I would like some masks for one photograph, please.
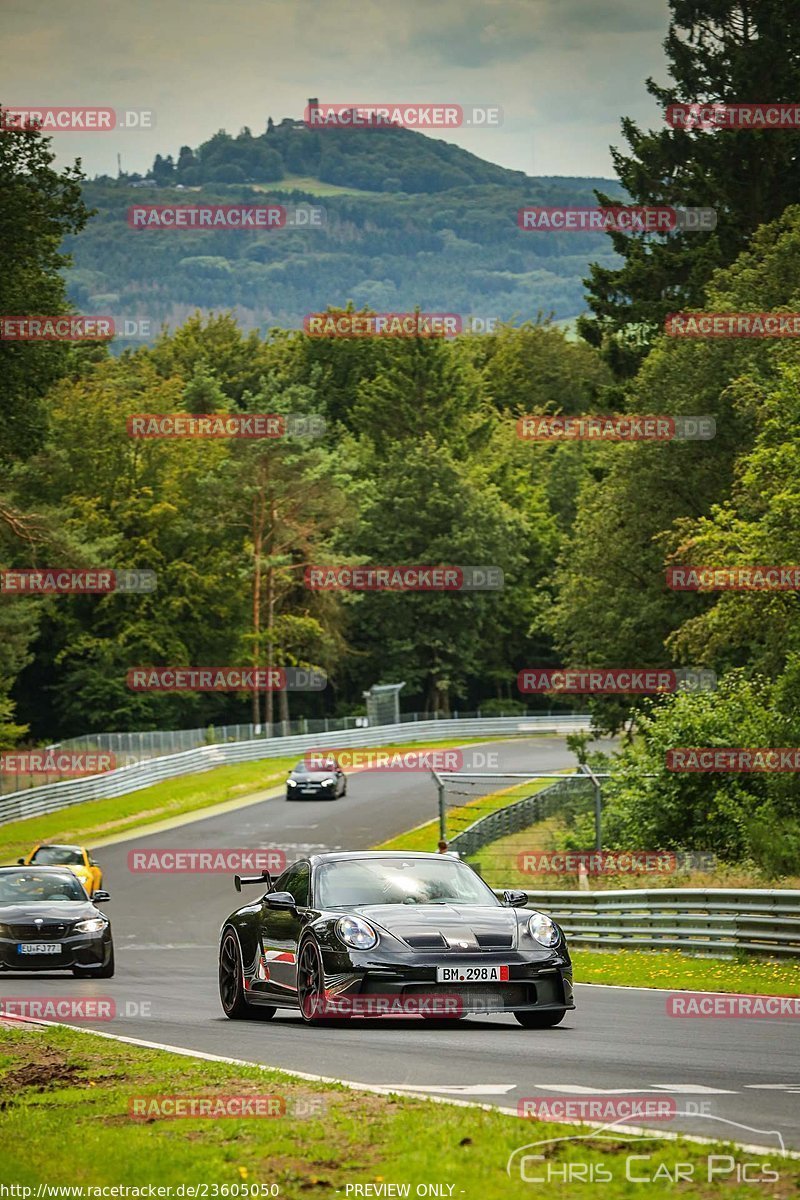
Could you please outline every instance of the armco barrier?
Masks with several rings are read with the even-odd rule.
[[[443,719],[340,731],[327,734],[311,734],[207,746],[173,755],[150,759],[92,777],[55,783],[0,797],[0,824],[48,813],[86,801],[112,798],[142,789],[164,780],[209,770],[222,765],[295,755],[318,748],[376,746],[436,739],[475,737],[522,736],[531,732],[562,734],[591,728],[591,718],[581,715],[560,717]]]
[[[606,891],[529,891],[529,907],[546,912],[562,927],[571,944],[600,949],[621,949],[678,950],[726,958],[734,958],[738,950],[775,956],[800,957],[800,890],[655,888]]]

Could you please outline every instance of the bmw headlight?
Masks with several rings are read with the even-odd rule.
[[[378,943],[378,934],[363,918],[349,916],[340,918],[336,927],[338,935],[347,946],[362,950],[373,948]]]
[[[88,918],[77,923],[74,927],[74,931],[82,933],[96,933],[102,931],[108,923],[104,918],[99,917],[95,918]]]
[[[548,947],[556,944],[559,939],[559,931],[551,918],[541,912],[535,912],[530,918],[528,924],[528,931],[535,940],[541,944]]]

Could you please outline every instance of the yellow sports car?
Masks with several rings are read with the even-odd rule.
[[[28,857],[18,859],[19,865],[27,866],[35,863],[38,866],[64,866],[69,868],[78,878],[91,898],[95,890],[102,889],[102,870],[85,847],[48,844],[39,844],[33,849]]]

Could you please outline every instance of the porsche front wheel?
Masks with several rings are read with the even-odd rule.
[[[308,1024],[319,1023],[322,1019],[324,1004],[324,974],[320,951],[315,941],[308,939],[300,949],[297,967],[297,985],[298,1001],[302,1018]]]

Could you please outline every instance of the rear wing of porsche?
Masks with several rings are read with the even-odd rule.
[[[266,884],[269,890],[272,886],[272,880],[270,871],[267,868],[257,875],[248,877],[243,877],[238,874],[234,875],[234,884],[236,892],[241,892],[242,886],[252,884]]]

